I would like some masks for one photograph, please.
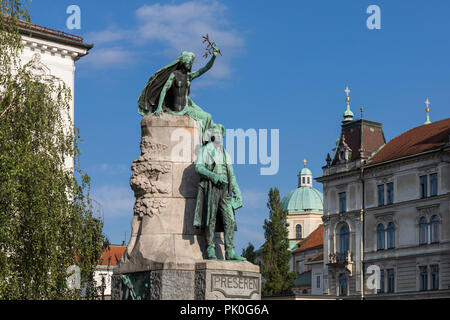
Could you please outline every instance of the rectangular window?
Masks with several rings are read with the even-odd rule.
[[[344,193],[339,193],[339,212],[341,213],[346,212],[347,209],[346,204],[346,192],[342,192]]]
[[[395,291],[395,278],[394,269],[388,269],[387,272],[387,278],[388,283],[387,290],[388,293],[394,293]]]
[[[427,266],[423,266],[419,267],[420,272],[419,276],[420,282],[420,291],[426,291],[428,288],[428,273]]]
[[[430,175],[430,196],[436,196],[438,193],[438,180],[437,173],[435,173]]]
[[[428,184],[427,179],[428,181],[428,176],[425,175],[420,177],[420,197],[422,198],[426,198],[428,195]]]
[[[383,206],[384,204],[384,185],[378,185],[378,206]]]
[[[297,264],[297,273],[300,274],[304,272],[304,268],[303,263],[302,261],[298,261]]]
[[[387,204],[393,204],[394,200],[394,184],[392,183],[388,183],[387,186]]]
[[[321,279],[320,275],[316,277],[316,286],[319,290],[321,287]]]
[[[385,272],[386,271],[382,270],[380,272],[380,286],[378,290],[378,293],[384,293],[385,291]]]
[[[430,266],[431,272],[431,290],[439,290],[439,265],[432,265]]]

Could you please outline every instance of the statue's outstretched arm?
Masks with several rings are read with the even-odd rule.
[[[172,85],[175,76],[172,72],[169,77],[161,91],[161,93],[159,99],[158,106],[154,114],[157,115],[161,114],[162,112],[162,105],[164,101],[167,91]]]
[[[197,71],[192,73],[191,80],[193,80],[198,77],[205,73],[206,72],[210,69],[211,69],[213,65],[217,55],[217,50],[216,52],[215,50],[213,55],[207,64],[202,68]]]

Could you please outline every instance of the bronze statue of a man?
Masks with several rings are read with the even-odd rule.
[[[234,247],[234,233],[236,229],[235,211],[243,206],[241,193],[234,174],[230,157],[223,146],[222,141],[224,134],[224,129],[222,125],[215,125],[209,132],[211,137],[210,141],[200,149],[195,169],[200,176],[199,187],[194,218],[194,226],[198,228],[204,229],[207,243],[207,259],[217,259],[215,252],[215,232],[224,232],[225,244],[225,256],[226,260],[244,261],[246,259],[236,254]]]

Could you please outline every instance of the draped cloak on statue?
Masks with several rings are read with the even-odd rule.
[[[140,115],[145,116],[155,112],[158,106],[162,89],[173,72],[183,67],[182,55],[170,64],[164,67],[151,76],[141,94],[138,100],[138,111]],[[199,125],[199,134],[202,142],[204,143],[208,141],[207,130],[214,126],[211,115],[203,110],[197,105],[192,100],[189,96],[190,88],[188,90],[187,103],[183,110],[177,112],[173,111],[173,96],[168,89],[167,91],[162,106],[164,112],[179,115],[186,115],[198,121]]]

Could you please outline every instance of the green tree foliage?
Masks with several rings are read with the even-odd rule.
[[[289,261],[291,257],[291,253],[289,249],[287,216],[287,211],[283,210],[280,198],[280,194],[277,188],[273,189],[271,188],[269,192],[269,200],[266,206],[270,209],[269,220],[264,221],[264,227],[266,241],[263,246],[262,257],[262,275],[264,279],[262,294],[268,296],[291,293],[290,290],[296,277],[295,272],[290,272]]]
[[[247,260],[248,261],[254,264],[255,264],[256,259],[257,255],[255,251],[254,245],[251,243],[249,243],[246,249],[243,249],[241,256],[245,257]]]
[[[70,122],[70,112],[71,90],[60,80],[50,76],[39,75],[33,71],[32,62],[24,65],[20,62],[21,37],[18,31],[18,24],[30,20],[27,9],[29,2],[16,0],[0,0],[0,169],[0,299],[79,299],[81,290],[70,290],[66,283],[67,276],[66,271],[69,266],[76,265],[81,269],[81,280],[87,288],[86,298],[95,296],[93,273],[103,250],[102,221],[96,218],[89,196],[90,178],[81,171],[79,163],[79,133]]]

